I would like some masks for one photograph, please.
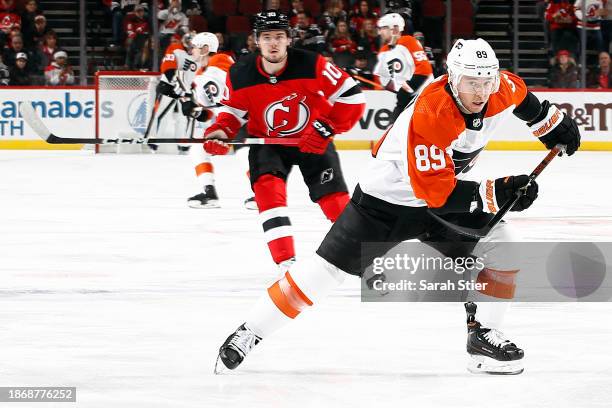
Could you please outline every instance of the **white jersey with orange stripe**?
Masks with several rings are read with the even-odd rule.
[[[182,47],[177,47],[168,49],[162,61],[161,68],[162,75],[160,80],[175,85],[179,77],[185,86],[188,89],[195,78],[197,72],[201,65],[193,59]],[[165,73],[170,70],[176,71],[170,79]]]
[[[197,104],[209,108],[218,107],[226,91],[226,78],[230,67],[234,62],[233,58],[225,54],[216,54],[210,58],[207,66],[202,68],[197,72],[192,85]]]
[[[377,144],[373,150],[374,159],[366,166],[359,180],[360,186],[365,193],[394,204],[415,207],[427,206],[435,208],[443,206],[456,185],[457,180],[465,179],[465,173],[471,169],[477,157],[489,141],[501,128],[513,111],[527,96],[527,89],[522,79],[511,73],[502,71],[499,91],[491,95],[483,111],[478,114],[463,114],[458,108],[448,87],[446,75],[438,78],[427,86],[418,97],[411,102]]]
[[[428,78],[416,89],[412,89],[411,92],[418,92],[433,80],[433,72],[427,56],[421,44],[414,37],[405,35],[399,38],[395,45],[385,45],[381,48],[377,58],[377,63],[374,68],[373,72],[379,79],[383,87],[389,87],[393,90],[397,91],[403,87],[411,80],[414,75],[421,75]]]

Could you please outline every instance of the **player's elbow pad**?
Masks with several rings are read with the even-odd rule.
[[[407,82],[411,89],[415,92],[421,87],[426,80],[427,80],[428,76],[426,75],[414,74],[411,79]]]
[[[446,203],[442,206],[437,208],[430,208],[431,211],[439,215],[451,213],[466,213],[471,212],[472,204],[476,200],[476,196],[478,193],[479,183],[471,181],[458,180],[453,190],[447,199]]]
[[[536,96],[532,92],[527,92],[525,99],[514,109],[513,114],[520,119],[526,122],[534,121],[542,112],[542,106],[540,102]]]

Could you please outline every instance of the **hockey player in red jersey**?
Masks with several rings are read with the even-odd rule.
[[[338,156],[332,142],[334,135],[343,133],[351,129],[362,115],[365,107],[365,98],[356,82],[345,73],[319,55],[307,51],[289,48],[289,28],[286,16],[274,9],[257,14],[255,25],[255,37],[261,52],[247,56],[231,67],[227,82],[228,95],[222,102],[225,106],[214,123],[205,132],[206,137],[213,139],[203,145],[205,150],[213,154],[226,154],[230,147],[220,139],[233,138],[246,121],[250,137],[300,138],[299,147],[272,145],[251,146],[249,154],[250,177],[267,243],[273,259],[283,271],[294,261],[295,250],[287,206],[286,179],[293,165],[298,165],[309,190],[311,200],[319,205],[327,218],[333,223],[341,213],[349,199]]]
[[[378,76],[382,86],[397,93],[397,103],[392,115],[392,122],[396,119],[416,94],[422,90],[427,84],[433,80],[433,70],[421,43],[410,35],[402,35],[405,22],[402,16],[397,13],[392,13],[382,16],[377,22],[380,36],[383,43],[378,55],[378,60],[373,73]]]
[[[485,225],[502,206],[518,194],[520,198],[510,211],[524,211],[538,198],[538,186],[535,181],[528,184],[528,175],[519,175],[479,181],[467,181],[464,174],[471,169],[476,158],[496,131],[513,115],[526,123],[532,133],[550,150],[557,144],[566,145],[566,153],[572,156],[580,146],[580,136],[576,123],[548,101],[541,102],[528,90],[522,79],[512,73],[501,71],[493,49],[482,39],[457,41],[448,56],[448,73],[427,86],[402,113],[378,144],[348,205],[328,233],[312,258],[300,258],[284,276],[271,286],[250,311],[245,322],[221,345],[216,370],[237,368],[254,346],[329,294],[342,283],[348,274],[362,276],[365,267],[392,248],[395,243],[415,238],[451,257],[473,255],[484,259],[483,268],[476,273],[476,282],[487,283],[481,291],[470,293],[465,307],[468,318],[468,335],[469,371],[478,373],[517,374],[522,372],[523,350],[506,338],[500,330],[507,305],[514,295],[518,256],[496,243],[516,241],[510,221],[499,223],[485,238],[478,240],[461,236],[453,229],[439,223],[432,212],[455,224],[475,228]],[[381,242],[389,245],[361,252],[363,242]],[[452,255],[440,243],[453,243]]]

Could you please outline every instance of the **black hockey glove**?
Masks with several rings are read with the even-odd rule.
[[[538,198],[538,185],[534,180],[527,186],[529,178],[526,174],[518,176],[510,176],[493,180],[492,179],[484,180],[480,185],[478,191],[478,198],[477,202],[478,208],[487,213],[496,213],[508,200],[513,200],[517,191],[522,190],[522,194],[520,198],[510,211],[522,211],[530,207],[533,202]]]
[[[542,103],[540,112],[536,118],[528,124],[533,133],[548,149],[552,149],[556,144],[566,145],[566,153],[570,156],[578,150],[581,138],[579,130],[575,121],[561,111],[555,106],[550,104],[546,99]]]
[[[177,93],[177,88],[173,85],[169,83],[164,81],[161,81],[157,84],[156,89],[157,94],[161,94],[169,97],[175,99],[180,98],[178,97],[182,96]]]
[[[210,119],[211,113],[210,111],[205,109],[192,101],[190,97],[184,97],[180,99],[182,112],[185,116],[190,117],[199,121],[205,121]]]

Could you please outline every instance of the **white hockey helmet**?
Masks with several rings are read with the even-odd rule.
[[[479,90],[489,94],[496,93],[499,89],[499,62],[492,47],[484,40],[479,38],[475,40],[468,40],[458,39],[453,46],[447,57],[448,82],[456,98],[459,92],[475,93]],[[470,77],[471,81],[460,81],[464,77]]]
[[[219,42],[217,37],[214,33],[206,32],[202,32],[197,34],[191,39],[191,43],[192,47],[197,48],[201,48],[208,44],[209,52],[217,52],[219,46]]]
[[[377,24],[377,28],[382,28],[386,27],[393,28],[393,26],[398,26],[400,31],[403,32],[405,25],[404,18],[400,14],[396,13],[390,13],[384,15],[378,19]]]

